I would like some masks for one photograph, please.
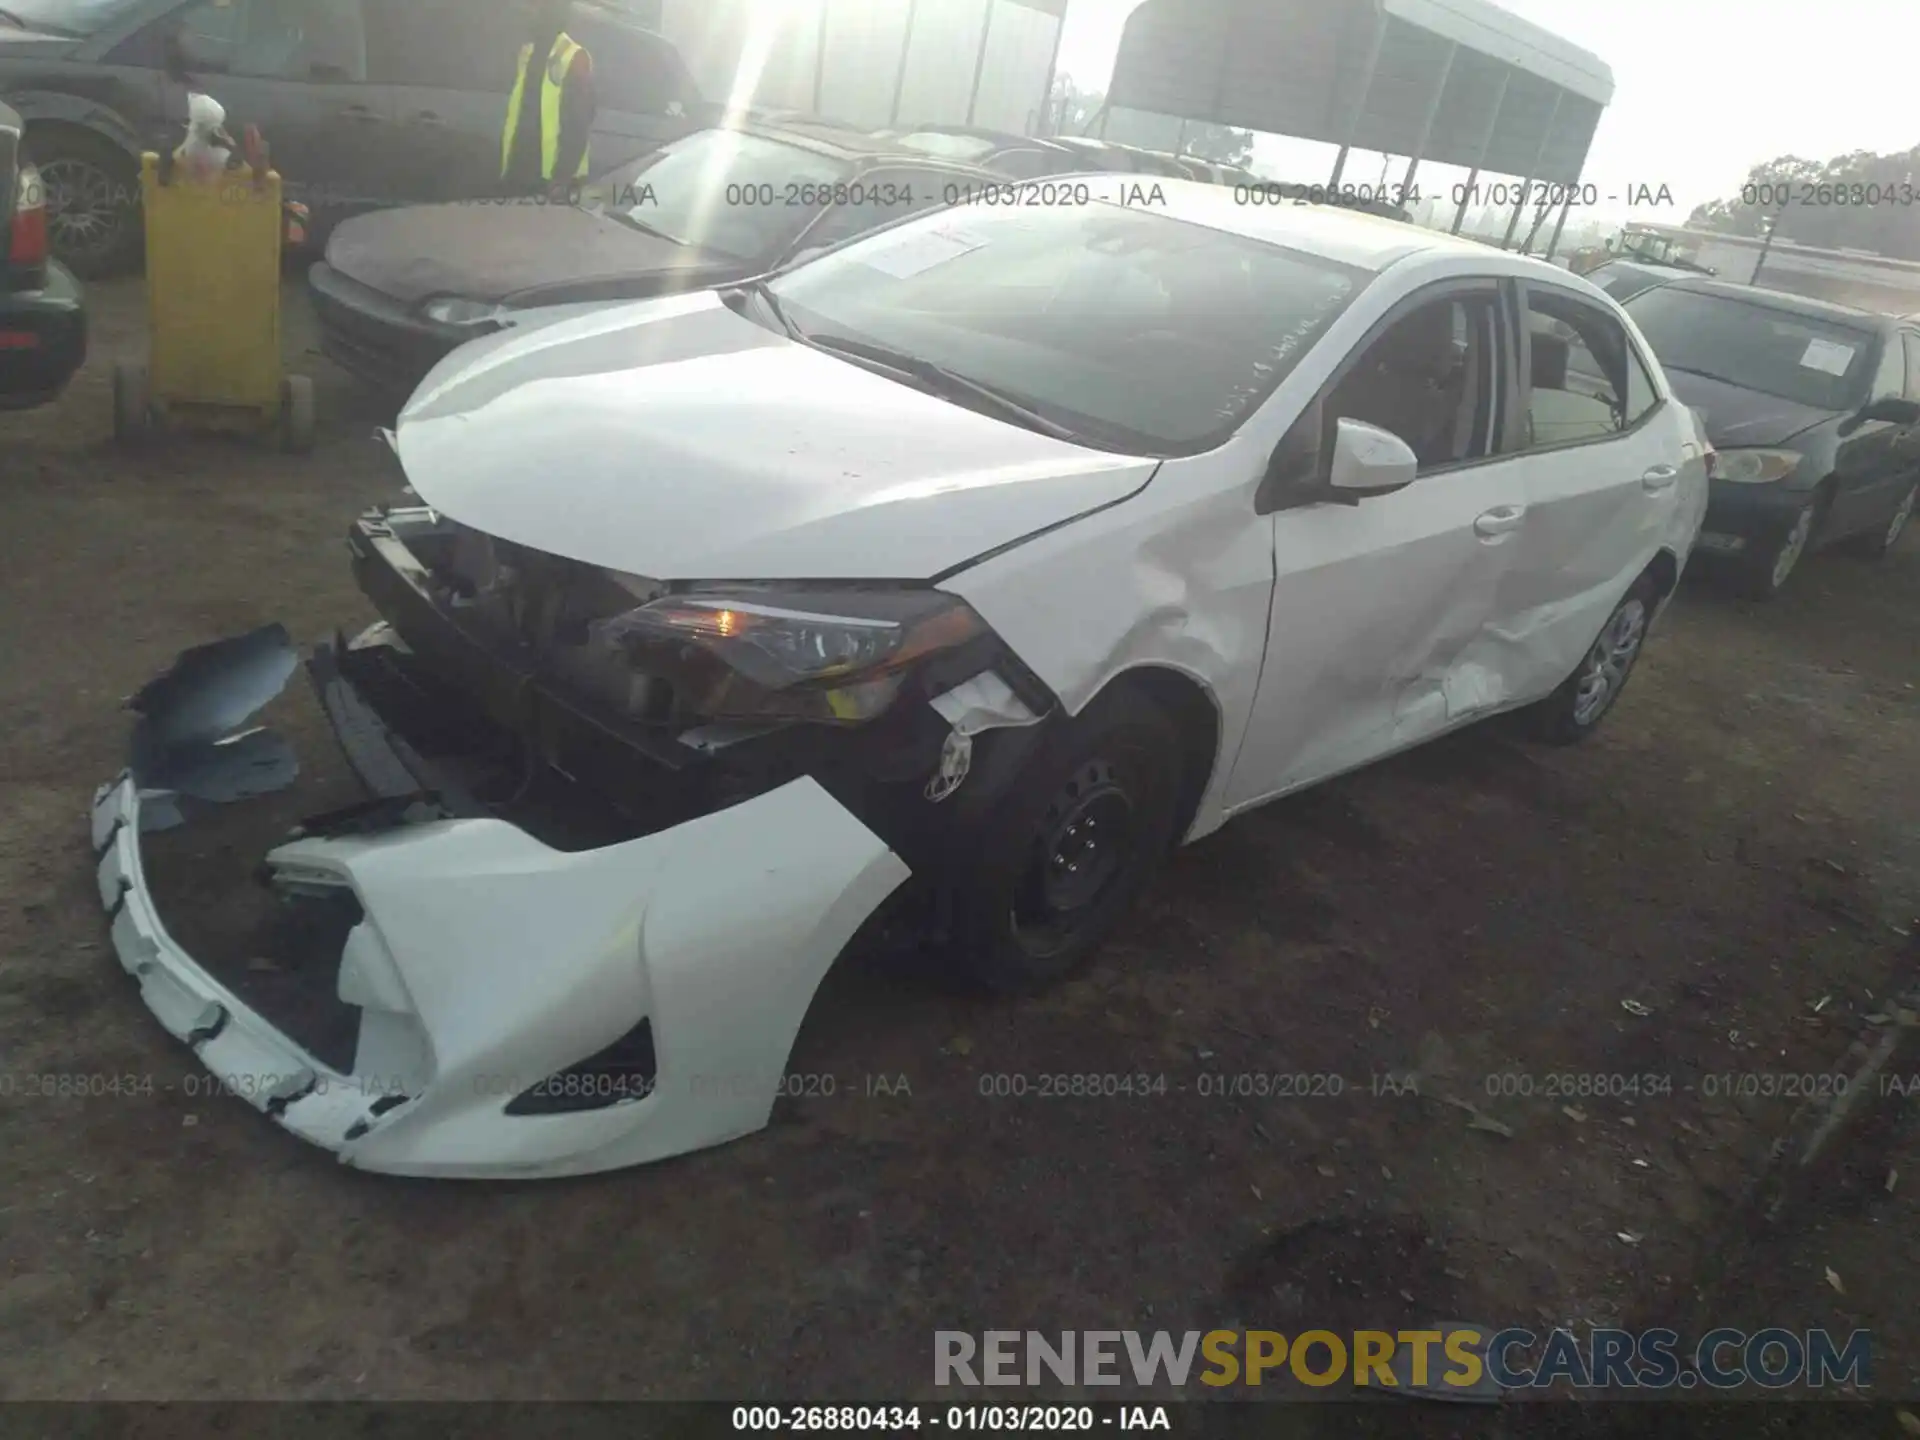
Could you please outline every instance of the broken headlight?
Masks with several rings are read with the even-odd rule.
[[[959,599],[934,590],[728,586],[675,592],[590,626],[603,645],[617,650],[636,672],[668,681],[685,709],[708,719],[797,720],[847,724],[867,721],[888,708],[915,663],[986,633],[984,622]]]

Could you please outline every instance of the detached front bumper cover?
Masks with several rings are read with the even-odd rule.
[[[271,883],[289,894],[350,896],[360,914],[340,952],[338,998],[361,1012],[352,1068],[332,1068],[262,1016],[169,936],[142,868],[142,832],[190,821],[179,800],[237,801],[291,782],[292,753],[272,731],[239,729],[282,688],[296,666],[283,630],[275,627],[185,653],[170,672],[136,696],[135,765],[96,793],[91,820],[98,881],[117,956],[162,1026],[190,1046],[221,1084],[295,1134],[359,1168],[408,1175],[538,1178],[616,1169],[718,1144],[764,1127],[797,1031],[821,978],[860,925],[907,876],[907,866],[817,783],[805,778],[668,830],[595,850],[562,853],[497,818],[407,818],[442,813],[419,803],[373,829],[293,838],[265,856]],[[646,1085],[581,1106],[525,1104],[544,1085],[557,1095],[584,1060],[631,1045],[637,1034],[651,1051]],[[348,749],[363,777],[380,742],[363,706]],[[336,721],[356,698],[328,671],[322,696]],[[386,775],[404,774],[405,752],[394,748],[380,758]]]

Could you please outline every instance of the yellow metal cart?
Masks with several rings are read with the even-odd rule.
[[[282,186],[276,172],[230,171],[211,181],[178,176],[163,182],[158,156],[148,152],[141,162],[150,343],[148,365],[117,365],[113,375],[115,436],[124,443],[133,443],[157,427],[179,424],[201,429],[276,432],[285,449],[300,451],[312,446],[315,399],[309,377],[283,375],[280,324],[281,249],[283,234]]]

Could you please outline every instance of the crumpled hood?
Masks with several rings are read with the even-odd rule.
[[[1811,427],[1835,418],[1834,412],[1669,368],[1665,374],[1678,399],[1702,415],[1711,442],[1719,449],[1780,445]]]
[[[930,579],[983,555],[1127,497],[1149,481],[1158,461],[1086,449],[953,404],[780,335],[734,313],[711,291],[616,307],[488,336],[456,350],[429,374],[400,416],[395,443],[409,482],[425,503],[480,531],[579,561],[658,579]]]
[[[347,277],[408,305],[436,295],[456,295],[483,301],[559,303],[572,299],[607,298],[624,286],[629,297],[674,287],[674,282],[714,283],[741,264],[729,257],[647,235],[587,207],[516,202],[466,202],[405,207],[369,213],[341,222],[325,250],[328,264]]]

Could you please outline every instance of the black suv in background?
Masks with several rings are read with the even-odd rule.
[[[84,359],[86,338],[85,318],[79,288],[67,270],[49,258],[47,219],[42,182],[23,149],[21,116],[0,103],[0,410],[30,407],[55,399]]]
[[[502,0],[6,0],[0,7],[0,95],[23,116],[47,188],[54,253],[83,276],[110,273],[131,264],[139,252],[138,155],[175,146],[185,131],[187,84],[210,94],[226,108],[231,134],[251,122],[261,128],[292,199],[306,202],[321,233],[339,216],[390,204],[471,197],[485,193],[497,181],[502,121],[524,27],[520,7]],[[568,31],[593,53],[599,109],[591,153],[596,170],[621,164],[703,124],[703,104],[675,48],[617,8],[589,1],[577,5]]]

